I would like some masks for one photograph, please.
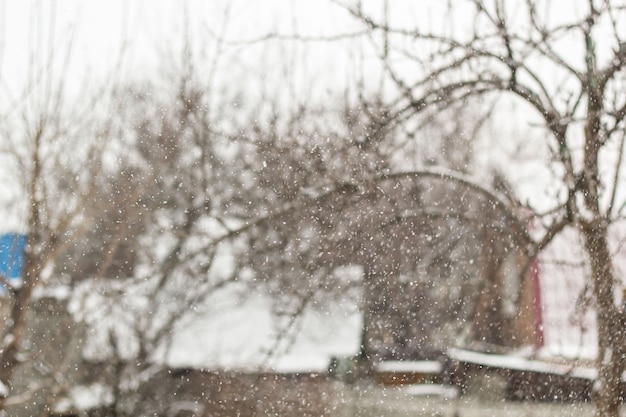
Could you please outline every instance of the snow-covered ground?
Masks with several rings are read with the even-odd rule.
[[[525,417],[529,416],[538,417],[593,417],[595,409],[593,403],[573,403],[569,404],[495,401],[491,402],[469,397],[452,398],[435,393],[435,395],[422,395],[421,391],[416,395],[409,390],[394,388],[373,388],[365,389],[359,388],[346,391],[343,396],[343,404],[334,417],[377,417],[382,416],[391,417],[424,416],[455,417],[459,416],[468,417]]]
[[[218,311],[210,311],[188,323],[175,334],[168,361],[169,365],[175,367],[190,367],[200,369],[237,369],[242,370],[264,368],[282,372],[326,371],[332,356],[352,356],[358,351],[361,327],[361,316],[352,306],[332,305],[323,311],[307,310],[286,335],[278,335],[269,302],[259,295],[239,301],[235,298],[223,300]]]

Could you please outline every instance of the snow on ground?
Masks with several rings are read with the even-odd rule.
[[[359,337],[361,329],[361,317],[352,307],[336,305],[329,307],[330,312],[308,310],[296,325],[295,331],[284,340],[287,346],[276,346],[277,334],[269,302],[260,296],[241,299],[223,300],[218,311],[212,311],[193,320],[176,333],[168,358],[168,365],[175,367],[191,367],[205,369],[250,369],[267,368],[282,372],[324,371],[328,367],[331,357],[353,355],[358,351]]]
[[[62,399],[55,404],[54,408],[54,412],[64,415],[72,410],[89,410],[103,405],[110,404],[113,400],[113,394],[110,387],[100,384],[94,384],[86,386],[82,385],[73,387],[70,391],[68,396]]]

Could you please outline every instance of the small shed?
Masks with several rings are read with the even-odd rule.
[[[482,395],[486,393],[495,397],[490,399],[545,401],[589,401],[593,399],[593,387],[597,372],[595,368],[571,364],[555,363],[521,357],[512,355],[488,354],[458,349],[450,349],[449,356],[454,364],[453,379],[463,395]]]

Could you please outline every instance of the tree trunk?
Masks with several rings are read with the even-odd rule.
[[[598,335],[598,356],[597,360],[598,376],[596,381],[597,401],[597,416],[602,417],[618,417],[622,397],[621,386],[621,375],[624,368],[624,358],[626,351],[622,315],[615,303],[614,295],[615,291],[615,282],[611,266],[611,258],[607,240],[607,224],[600,219],[583,225],[582,231],[584,236],[585,248],[589,256],[593,286],[596,303]]]
[[[24,273],[21,286],[14,294],[9,319],[3,337],[0,355],[0,381],[9,389],[7,395],[11,395],[12,381],[16,369],[20,363],[19,356],[21,346],[28,332],[28,316],[33,293],[38,283],[43,266],[40,235],[41,227],[39,189],[42,175],[40,159],[41,143],[43,132],[43,126],[39,126],[33,139],[32,158],[32,170],[29,185],[29,200],[30,204],[28,225],[29,229],[28,243],[26,251]],[[6,407],[6,398],[0,396],[0,416]]]
[[[23,342],[28,332],[28,317],[32,296],[36,281],[41,271],[38,262],[35,262],[31,247],[26,255],[25,273],[22,286],[16,292],[12,308],[10,314],[10,322],[4,334],[5,339],[3,348],[0,354],[0,380],[9,390],[8,394],[11,394],[13,376],[17,367],[21,363],[19,359],[20,349]],[[5,409],[5,398],[0,398],[0,413]]]

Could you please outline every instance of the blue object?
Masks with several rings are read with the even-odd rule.
[[[19,279],[22,277],[25,265],[25,252],[28,240],[27,235],[15,233],[8,233],[6,234],[0,235],[0,273],[10,280]]]

